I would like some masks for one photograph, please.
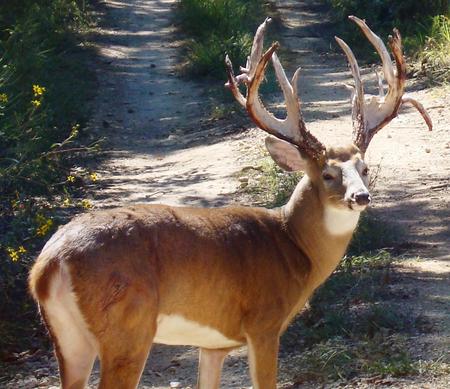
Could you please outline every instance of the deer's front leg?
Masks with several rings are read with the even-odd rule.
[[[273,335],[263,334],[256,336],[251,336],[247,337],[249,363],[253,389],[276,389],[277,371],[277,361],[279,345],[279,337],[278,333]]]
[[[220,383],[221,372],[224,360],[230,350],[228,349],[210,349],[200,348],[199,367],[197,387],[199,389],[219,389]]]

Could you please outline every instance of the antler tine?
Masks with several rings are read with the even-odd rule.
[[[247,59],[246,67],[240,67],[241,74],[239,76],[235,77],[232,64],[227,54],[225,60],[228,76],[228,82],[224,85],[229,88],[238,102],[245,107],[246,105],[246,100],[238,88],[239,83],[242,82],[247,84],[252,77],[254,76],[257,65],[262,55],[264,34],[267,26],[271,21],[271,18],[266,18],[264,22],[259,26],[255,34],[250,55]]]
[[[258,28],[254,38],[251,54],[245,68],[241,68],[242,74],[236,77],[234,75],[231,62],[227,56],[226,61],[228,80],[226,84],[230,89],[238,102],[246,108],[251,118],[260,128],[273,135],[297,146],[309,156],[314,159],[320,159],[324,154],[325,146],[307,131],[300,112],[300,103],[297,94],[297,84],[300,68],[296,71],[290,83],[280,62],[275,52],[279,45],[276,41],[267,51],[263,53],[263,41],[265,29],[270,20],[268,17]],[[260,99],[258,93],[260,85],[264,79],[264,75],[269,59],[272,60],[276,75],[286,101],[287,115],[285,119],[278,119],[264,107]],[[241,81],[247,86],[246,98],[240,92],[238,86]]]
[[[432,131],[433,125],[432,126],[432,121],[429,115],[421,103],[414,99],[408,96],[404,96],[402,99],[402,104],[410,104],[414,106],[419,112],[428,126],[429,131]]]
[[[225,61],[226,65],[228,78],[228,82],[224,85],[229,88],[236,100],[244,107],[246,106],[246,100],[245,98],[240,91],[238,85],[238,81],[235,76],[234,74],[233,67],[228,55],[226,55]]]
[[[256,69],[257,64],[261,57],[263,52],[264,35],[268,25],[271,21],[271,18],[268,17],[257,29],[253,42],[250,56],[248,60],[250,66],[247,65],[250,71],[251,75],[253,75]]]
[[[397,115],[402,103],[411,103],[422,115],[430,130],[432,126],[430,118],[421,104],[415,100],[408,97],[402,98],[406,80],[406,65],[404,59],[402,50],[401,37],[398,30],[394,29],[393,36],[389,36],[389,45],[395,60],[395,68],[390,56],[382,40],[374,33],[371,30],[364,21],[354,16],[349,16],[349,19],[353,21],[360,27],[362,31],[378,52],[382,61],[383,70],[383,74],[388,86],[388,90],[386,95],[382,94],[382,83],[379,77],[379,89],[380,93],[378,97],[372,96],[364,97],[364,92],[360,77],[359,69],[355,58],[351,50],[345,42],[338,38],[336,39],[346,55],[350,64],[356,87],[352,99],[352,109],[354,142],[364,154],[374,135]]]
[[[357,145],[362,143],[364,140],[359,138],[364,137],[365,122],[364,113],[364,89],[360,74],[360,70],[356,59],[351,49],[342,39],[335,37],[335,39],[346,55],[348,60],[355,84],[355,85],[352,89],[352,94],[351,98],[352,108],[353,136],[354,140]]]
[[[379,92],[379,97],[382,98],[385,96],[384,87],[382,78],[376,68],[374,68],[374,72],[377,79],[378,90]]]
[[[383,42],[367,25],[364,20],[362,20],[355,16],[349,16],[348,18],[356,23],[361,29],[365,35],[372,44],[380,56],[382,61],[384,77],[390,87],[395,81],[395,76],[392,61],[386,47]],[[400,47],[400,57],[401,55],[401,46]],[[401,40],[399,44],[401,45]]]

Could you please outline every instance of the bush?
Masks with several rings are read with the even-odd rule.
[[[87,112],[86,103],[93,80],[81,55],[81,32],[87,25],[84,10],[84,1],[62,0],[22,0],[0,3],[0,145],[0,258],[0,321],[7,317],[13,319],[26,305],[26,277],[28,265],[34,252],[41,246],[44,238],[51,233],[61,221],[62,215],[56,215],[54,209],[60,207],[68,208],[72,203],[72,195],[77,192],[82,180],[79,168],[75,174],[76,159],[80,153],[92,151],[95,145],[85,146],[78,140]],[[91,172],[85,171],[84,179],[93,181]]]

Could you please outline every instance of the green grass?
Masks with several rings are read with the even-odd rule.
[[[375,377],[379,379],[383,377],[399,377],[415,375],[436,376],[450,373],[449,364],[440,359],[426,361],[414,358],[408,350],[411,346],[411,342],[406,336],[397,334],[389,335],[378,334],[377,336],[366,338],[347,339],[340,337],[335,337],[317,344],[303,352],[290,355],[286,360],[281,363],[280,370],[298,385],[308,382],[319,382],[323,384],[338,381],[345,383],[352,379],[361,383],[361,378]]]
[[[371,337],[383,329],[395,331],[401,331],[410,325],[408,313],[398,311],[390,302],[395,296],[390,290],[389,286],[395,274],[393,274],[392,265],[393,259],[389,253],[384,251],[379,251],[372,254],[363,254],[356,256],[347,256],[330,279],[314,295],[310,302],[310,306],[291,327],[283,340],[286,350],[301,344],[310,346],[337,336],[346,337],[353,336]]]
[[[187,46],[188,56],[187,72],[192,75],[213,77],[221,80],[225,79],[225,69],[224,62],[225,54],[229,55],[233,62],[238,65],[245,65],[247,56],[250,52],[254,32],[256,28],[265,18],[265,9],[264,2],[256,0],[180,0],[179,15],[182,30],[191,38]]]
[[[418,57],[421,63],[421,70],[431,79],[439,83],[444,84],[450,83],[450,14],[446,15],[439,15],[432,18],[432,23],[430,32],[426,35],[423,49],[419,52]]]
[[[278,207],[284,205],[289,198],[296,185],[299,181],[303,174],[301,172],[297,173],[289,173],[282,170],[272,159],[264,149],[263,155],[255,167],[247,168],[239,173],[240,180],[244,182],[242,186],[242,192],[248,196],[253,204],[270,208]]]

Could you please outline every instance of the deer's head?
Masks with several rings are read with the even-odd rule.
[[[234,76],[231,62],[227,56],[226,61],[228,76],[227,84],[237,101],[245,108],[256,125],[271,135],[266,140],[266,146],[274,161],[285,170],[290,171],[302,170],[307,174],[317,189],[322,202],[333,207],[361,211],[369,204],[371,200],[368,188],[368,169],[364,161],[364,155],[373,136],[396,116],[403,103],[410,103],[420,111],[431,131],[431,120],[420,103],[411,98],[403,96],[406,77],[406,67],[402,53],[400,33],[394,29],[394,36],[389,38],[389,45],[395,59],[395,66],[381,39],[371,31],[364,21],[354,16],[348,17],[357,24],[378,52],[382,60],[384,77],[389,87],[386,95],[379,77],[380,92],[379,96],[365,96],[358,65],[352,52],[345,42],[338,38],[336,40],[347,56],[355,83],[352,92],[353,141],[346,147],[326,147],[306,129],[301,112],[297,89],[297,84],[300,68],[295,72],[290,82],[275,52],[279,45],[276,41],[269,49],[263,52],[263,44],[264,34],[270,19],[266,19],[258,28],[254,38],[251,54],[248,58],[246,67],[240,67],[241,75]],[[278,119],[265,108],[258,95],[259,87],[264,77],[264,73],[269,60],[271,60],[286,102],[287,115],[285,119]],[[247,92],[245,97],[237,87],[240,83],[245,84]]]

